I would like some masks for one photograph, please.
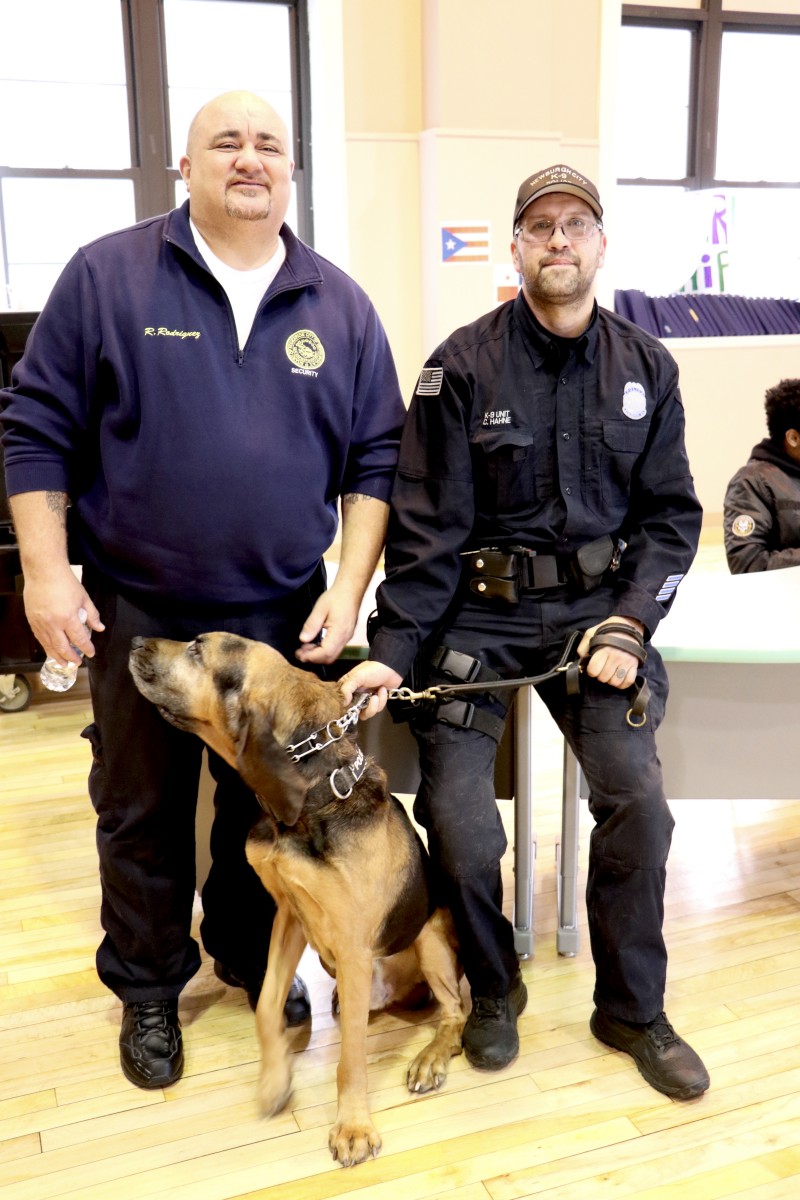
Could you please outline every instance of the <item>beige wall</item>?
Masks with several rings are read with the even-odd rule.
[[[369,292],[387,329],[394,350],[404,394],[408,396],[422,358],[420,311],[421,302],[419,137],[422,119],[421,0],[342,0],[348,223],[350,250],[349,271]]]
[[[671,339],[665,342],[679,363],[682,393],[686,410],[687,447],[699,498],[704,507],[705,523],[710,526],[720,525],[725,488],[732,475],[746,461],[753,446],[767,435],[764,410],[764,396],[767,389],[784,377],[800,378],[800,338],[766,337]]]
[[[513,202],[521,178],[539,166],[563,160],[597,177],[601,6],[598,0],[375,0],[342,0],[350,271],[372,296],[391,337],[405,395],[409,395],[425,355],[451,330],[489,309],[496,302],[495,267],[508,266]],[[478,219],[491,225],[491,262],[487,265],[446,265],[441,262],[441,225]],[[567,51],[563,37],[564,21],[582,30],[581,38],[570,37]]]
[[[395,354],[404,395],[409,398],[424,357],[452,330],[488,310],[495,302],[495,268],[508,265],[512,207],[519,182],[532,170],[561,160],[578,168],[599,182],[606,210],[610,254],[597,291],[602,304],[613,304],[614,188],[613,154],[616,39],[622,0],[341,0],[346,180],[350,271],[371,295],[386,326]],[[767,387],[785,376],[800,377],[800,338],[669,340],[680,366],[691,464],[709,525],[719,521],[725,484],[764,433],[763,396]],[[448,222],[489,221],[492,259],[487,266],[442,264],[440,227]],[[783,11],[800,11],[800,0],[778,0]]]

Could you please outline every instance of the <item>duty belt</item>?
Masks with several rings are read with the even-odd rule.
[[[518,601],[520,590],[553,589],[564,584],[569,578],[569,560],[563,557],[541,554],[527,547],[513,546],[503,550],[496,548],[487,548],[461,553],[465,568],[473,577],[469,579],[469,587],[471,591],[487,599],[499,598],[514,603]]]
[[[462,553],[465,571],[469,576],[469,587],[472,592],[485,599],[499,598],[517,604],[521,591],[554,589],[568,582],[584,593],[589,593],[602,583],[608,571],[614,572],[618,569],[625,542],[617,536],[606,534],[583,545],[568,556],[541,553],[524,546],[496,547],[484,547]]]

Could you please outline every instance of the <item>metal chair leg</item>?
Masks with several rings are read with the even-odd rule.
[[[578,927],[577,900],[578,846],[580,805],[580,771],[577,761],[568,744],[564,743],[564,757],[562,807],[562,830],[560,846],[556,847],[557,869],[557,891],[558,913],[557,950],[560,955],[573,956],[577,954],[580,946],[580,936]]]
[[[514,936],[515,948],[520,959],[530,958],[534,954],[533,913],[533,892],[536,845],[532,830],[532,768],[533,764],[532,687],[519,688],[515,701],[514,854],[515,889],[514,912]]]

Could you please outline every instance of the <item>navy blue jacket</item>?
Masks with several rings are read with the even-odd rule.
[[[607,534],[627,543],[614,584],[615,612],[639,619],[652,634],[696,553],[702,518],[684,446],[684,416],[675,361],[659,341],[623,319],[597,306],[583,337],[568,341],[553,337],[536,321],[522,294],[451,335],[429,358],[417,384],[403,435],[387,539],[385,582],[378,591],[379,628],[369,655],[405,676],[423,640],[438,627],[456,596],[461,575],[460,551],[487,546],[523,544],[542,553],[568,557],[583,545]]]
[[[356,491],[388,502],[405,411],[386,335],[368,297],[349,277],[282,228],[287,257],[260,306],[245,347],[240,351],[232,312],[224,291],[202,261],[188,225],[188,202],[181,208],[102,238],[79,250],[64,270],[34,327],[10,389],[2,394],[6,475],[9,494],[42,490],[65,491],[71,499],[70,526],[72,561],[93,564],[124,590],[140,595],[221,604],[247,604],[291,593],[309,578],[336,534],[338,496]]]

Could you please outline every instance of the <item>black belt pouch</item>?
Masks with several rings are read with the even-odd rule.
[[[605,573],[611,565],[614,552],[614,541],[609,534],[584,545],[576,552],[571,563],[571,569],[576,582],[583,592],[588,593],[592,591],[600,585]]]

